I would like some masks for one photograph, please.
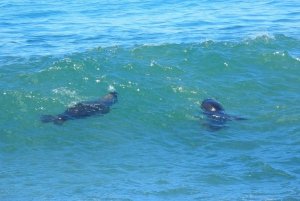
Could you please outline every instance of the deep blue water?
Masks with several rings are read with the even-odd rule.
[[[78,1],[9,1],[0,4],[0,101],[1,105],[0,118],[0,200],[248,200],[299,200],[300,194],[300,131],[299,127],[300,47],[299,31],[300,25],[300,4],[295,1],[261,1],[257,2],[235,1],[125,1]],[[65,122],[62,126],[40,122],[41,115],[57,115],[79,102],[99,99],[107,94],[112,86],[119,94],[119,103],[114,105],[109,114]],[[242,121],[228,121],[224,127],[218,130],[208,129],[206,119],[200,108],[201,101],[207,98],[216,98],[230,115],[249,119]]]

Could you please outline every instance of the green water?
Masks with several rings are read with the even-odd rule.
[[[208,41],[199,43],[148,45],[138,45],[130,47],[115,46],[104,48],[100,47],[59,57],[48,56],[24,58],[18,57],[6,57],[0,69],[1,134],[0,138],[1,162],[1,195],[5,200],[26,198],[30,200],[32,195],[38,200],[65,199],[75,200],[80,199],[128,200],[133,198],[145,200],[178,200],[188,198],[192,199],[217,200],[296,200],[299,196],[299,161],[300,141],[299,70],[300,66],[299,51],[300,44],[299,40],[281,35],[269,36],[264,35],[237,42],[220,42]],[[66,122],[61,126],[50,124],[44,124],[39,120],[42,114],[59,114],[69,107],[81,101],[95,100],[106,95],[111,85],[119,94],[119,103],[114,105],[109,114]],[[225,128],[215,132],[207,130],[203,125],[205,118],[199,106],[204,98],[216,98],[223,106],[228,114],[246,118],[250,120],[228,122]]]

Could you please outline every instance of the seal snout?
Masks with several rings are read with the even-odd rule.
[[[109,95],[110,97],[111,95],[111,101],[109,102],[113,103],[117,103],[118,101],[118,97],[119,93],[115,91],[114,92],[110,92]]]

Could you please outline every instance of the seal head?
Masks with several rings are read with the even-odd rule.
[[[203,109],[203,113],[206,115],[207,123],[204,125],[210,129],[208,130],[218,130],[226,126],[226,123],[229,119],[229,121],[236,120],[247,120],[244,118],[236,117],[227,115],[222,105],[215,100],[213,99],[204,99],[201,104],[201,108]]]

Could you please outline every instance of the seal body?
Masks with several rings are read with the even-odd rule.
[[[226,126],[226,123],[229,119],[230,121],[235,120],[246,120],[245,118],[235,117],[227,115],[222,105],[213,99],[204,99],[201,104],[201,108],[203,109],[203,113],[205,114],[207,118],[207,122],[206,126],[213,130],[218,130]]]
[[[54,124],[61,125],[66,121],[69,120],[79,119],[95,115],[102,115],[110,112],[110,108],[114,103],[118,102],[117,92],[112,92],[107,95],[99,100],[86,102],[81,102],[67,109],[64,113],[56,115],[57,116],[47,115],[42,115],[41,120],[44,124],[45,123],[53,122]]]

